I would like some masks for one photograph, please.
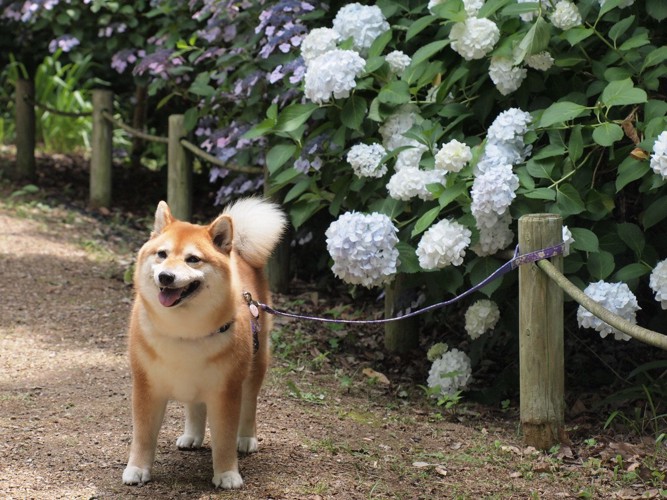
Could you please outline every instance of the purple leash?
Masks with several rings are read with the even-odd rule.
[[[250,292],[244,292],[243,296],[253,313],[253,317],[258,318],[254,313],[253,306],[273,315],[297,319],[318,321],[327,323],[354,324],[360,325],[369,324],[382,324],[409,318],[450,305],[460,300],[485,286],[489,283],[515,269],[521,265],[534,262],[563,254],[564,244],[560,244],[540,250],[519,255],[519,246],[516,247],[513,258],[504,264],[481,282],[451,299],[431,305],[397,317],[372,320],[350,320],[325,318],[291,313],[275,309],[268,305],[253,300]]]

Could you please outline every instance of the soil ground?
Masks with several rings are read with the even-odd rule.
[[[179,451],[174,444],[182,426],[182,407],[171,403],[160,435],[152,482],[137,488],[121,485],[131,432],[130,409],[130,378],[125,350],[127,320],[133,292],[122,278],[148,231],[141,221],[128,225],[126,214],[113,211],[102,214],[85,211],[82,204],[63,202],[63,196],[72,186],[43,183],[36,193],[0,179],[0,437],[0,497],[52,499],[143,498],[315,499],[584,498],[660,498],[665,469],[664,449],[655,447],[653,439],[621,439],[596,427],[569,430],[574,439],[545,454],[522,445],[516,408],[492,408],[466,403],[444,410],[426,399],[407,369],[386,370],[388,363],[378,364],[382,332],[371,328],[354,350],[336,349],[331,340],[343,333],[320,326],[278,318],[274,335],[274,362],[259,401],[259,453],[240,458],[240,467],[246,486],[235,492],[216,491],[211,484],[212,470],[208,440],[200,451]],[[336,299],[325,297],[302,285],[289,295],[275,296],[276,306],[320,313],[339,305]],[[367,368],[388,373],[388,384],[369,377]]]

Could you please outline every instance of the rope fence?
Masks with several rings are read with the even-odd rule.
[[[667,336],[631,323],[606,309],[591,299],[562,274],[562,255],[546,256],[540,261],[519,265],[519,354],[520,376],[520,416],[524,439],[527,445],[540,449],[547,449],[566,440],[564,428],[564,293],[609,325],[639,341],[667,351]],[[168,137],[152,135],[127,125],[112,115],[113,94],[106,90],[94,90],[92,94],[93,110],[91,114],[62,112],[36,102],[34,98],[34,84],[26,80],[18,80],[16,88],[16,139],[17,155],[16,170],[9,175],[17,179],[33,177],[35,172],[34,150],[35,144],[35,105],[52,113],[71,117],[92,116],[93,126],[90,177],[90,206],[95,207],[110,207],[111,201],[112,130],[116,127],[135,137],[167,145],[168,177],[167,201],[176,217],[185,220],[191,218],[192,185],[191,181],[193,156],[219,167],[246,174],[264,174],[263,168],[229,164],[204,151],[188,140],[183,115],[169,115]],[[530,253],[562,244],[562,218],[554,214],[531,214],[519,218],[519,247],[522,253]]]

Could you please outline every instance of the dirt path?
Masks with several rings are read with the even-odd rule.
[[[547,456],[523,449],[516,435],[516,421],[491,418],[463,408],[447,415],[424,401],[415,387],[408,388],[408,397],[395,397],[401,390],[370,384],[359,367],[347,370],[321,361],[322,351],[308,342],[299,324],[279,322],[277,330],[281,350],[260,400],[259,453],[242,458],[240,466],[246,485],[240,492],[217,492],[211,487],[210,449],[184,453],[173,445],[181,427],[181,407],[171,404],[160,437],[153,482],[141,487],[124,487],[119,480],[126,461],[130,434],[129,377],[125,351],[125,327],[132,293],[121,278],[141,235],[109,232],[109,228],[89,216],[39,205],[0,205],[0,426],[0,498],[232,498],[237,499],[400,498],[568,498],[582,494],[586,498],[631,497],[656,490],[649,484],[614,482],[608,469],[586,465],[583,458]]]

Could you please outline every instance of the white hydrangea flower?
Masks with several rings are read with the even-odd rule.
[[[327,240],[327,249],[334,262],[332,269],[335,275],[350,284],[360,284],[367,287],[380,286],[391,280],[397,271],[399,253],[395,246],[398,242],[397,231],[388,216],[377,213],[365,214],[354,212],[346,212],[331,224],[325,233]]]
[[[414,105],[409,104],[400,107],[397,112],[388,117],[384,123],[379,127],[379,131],[383,139],[383,144],[386,150],[390,152],[400,147],[419,144],[413,139],[405,137],[404,133],[411,129],[414,125],[420,123],[422,120],[418,113],[418,108]]]
[[[544,51],[539,53],[526,56],[524,62],[530,67],[536,70],[541,71],[547,71],[552,67],[554,63],[554,59],[548,51]]]
[[[417,196],[424,201],[433,200],[433,195],[426,187],[431,184],[444,184],[445,172],[436,170],[424,170],[414,167],[403,167],[392,176],[387,184],[387,187],[390,197],[399,200],[407,201]]]
[[[656,174],[661,175],[663,179],[667,179],[667,131],[663,131],[657,138],[653,146],[653,153],[650,160],[650,166]]]
[[[650,288],[655,292],[655,300],[660,302],[662,309],[667,309],[667,259],[664,260],[657,263],[657,264],[651,273],[649,283]]]
[[[318,104],[329,102],[332,96],[336,98],[348,98],[351,90],[356,86],[355,78],[363,72],[366,62],[354,51],[335,49],[319,56],[312,60],[308,66],[305,76],[305,97]]]
[[[499,217],[505,214],[515,197],[515,192],[519,186],[519,178],[513,173],[511,165],[503,165],[482,173],[474,179],[471,191],[471,211],[476,220],[478,227],[493,227],[498,221]]]
[[[487,132],[487,140],[494,143],[507,142],[517,140],[523,141],[523,137],[529,129],[529,125],[533,119],[530,113],[522,111],[520,108],[511,108],[498,114],[489,128]]]
[[[358,144],[352,147],[348,153],[347,160],[352,167],[355,173],[359,177],[369,177],[378,178],[383,176],[387,171],[387,167],[382,162],[383,157],[387,154],[382,145],[375,143],[370,145],[364,144]]]
[[[570,245],[575,242],[575,240],[571,232],[567,226],[563,224],[562,229],[562,237],[564,246],[563,255],[564,257],[570,255]]]
[[[435,156],[435,168],[446,170],[452,172],[459,172],[472,158],[472,152],[470,147],[454,139],[443,145],[442,146]]]
[[[472,233],[467,227],[455,221],[444,219],[433,225],[425,232],[418,245],[416,252],[421,268],[427,270],[440,269],[450,265],[457,266],[461,265],[465,256],[465,250],[469,246]]]
[[[500,31],[494,22],[488,19],[480,19],[471,17],[462,22],[455,23],[450,32],[451,48],[468,61],[482,58],[490,52],[498,41],[500,36]]]
[[[465,329],[469,336],[474,340],[495,327],[500,318],[500,311],[497,304],[490,300],[483,299],[475,302],[466,310],[465,317]]]
[[[587,296],[613,313],[618,315],[630,322],[636,324],[636,311],[640,309],[635,296],[625,283],[608,283],[601,280],[591,284],[583,291]],[[579,327],[589,328],[593,328],[600,333],[600,337],[604,338],[613,332],[615,340],[630,340],[630,336],[619,331],[595,316],[582,306],[579,306],[577,313],[577,319]]]
[[[532,22],[540,11],[537,7],[533,12],[529,12],[521,14],[520,15],[521,20],[525,22]],[[545,12],[551,7],[551,0],[541,0],[541,5],[542,11]],[[530,3],[535,2],[535,0],[517,0],[517,3]]]
[[[529,155],[532,149],[532,146],[525,146],[522,141],[510,141],[506,142],[487,142],[484,148],[483,155],[475,166],[473,173],[477,175],[499,166],[508,164],[515,165],[522,163]]]
[[[511,60],[503,57],[492,57],[489,68],[489,75],[496,87],[502,95],[508,95],[517,90],[527,75],[527,70],[518,66],[514,66]]]
[[[550,20],[554,26],[565,31],[582,24],[582,17],[576,5],[569,0],[559,0],[550,16]]]
[[[338,32],[342,41],[352,37],[354,49],[363,53],[369,48],[377,37],[390,29],[389,25],[378,6],[365,6],[358,3],[352,3],[346,5],[339,10],[333,21],[333,29]]]
[[[328,28],[317,28],[312,30],[306,35],[301,44],[301,54],[306,64],[307,65],[318,56],[336,49],[336,45],[340,38],[339,33],[332,29]]]
[[[470,358],[463,352],[455,348],[444,353],[443,356],[435,360],[430,369],[427,383],[430,388],[438,388],[441,395],[453,395],[458,391],[464,388],[470,380],[472,376],[472,371]]]
[[[623,0],[619,3],[618,7],[621,8],[625,8],[634,4],[636,0]],[[598,0],[600,7],[603,7],[606,2],[606,0]]]
[[[411,61],[410,57],[401,51],[396,50],[389,53],[385,58],[385,59],[389,66],[391,71],[396,75],[401,76],[406,68],[410,65]]]
[[[483,222],[490,223],[492,219],[495,219],[495,223],[489,226],[477,224],[479,232],[479,240],[471,249],[480,257],[493,255],[509,246],[514,240],[514,233],[510,227],[512,220],[510,213],[508,212],[496,219],[495,215],[483,218]]]

